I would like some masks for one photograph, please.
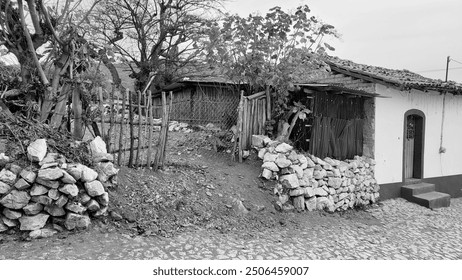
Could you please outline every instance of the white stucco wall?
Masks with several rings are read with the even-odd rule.
[[[446,94],[443,134],[443,145],[446,149],[446,153],[439,154],[442,118],[443,96],[436,92],[424,92],[415,90],[403,92],[377,84],[376,93],[388,98],[376,98],[375,133],[375,158],[377,163],[375,172],[376,178],[379,184],[402,182],[403,158],[403,142],[404,114],[411,109],[421,110],[425,115],[424,158],[424,178],[436,177],[462,174],[462,139],[462,97]]]

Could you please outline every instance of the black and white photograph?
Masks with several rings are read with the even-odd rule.
[[[2,278],[67,279],[97,278],[108,279],[357,279],[361,277],[434,279],[453,275],[462,264],[462,0],[89,0],[0,0],[0,274]]]

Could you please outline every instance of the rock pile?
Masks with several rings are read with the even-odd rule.
[[[69,230],[86,228],[90,223],[90,217],[96,217],[106,214],[109,202],[108,188],[116,183],[116,176],[119,170],[114,167],[112,155],[108,154],[103,140],[98,137],[90,143],[94,169],[78,163],[68,163],[62,155],[47,151],[47,144],[45,139],[39,139],[31,143],[27,149],[27,155],[32,164],[24,168],[13,163],[7,163],[0,172],[0,232],[17,227],[23,231],[30,231],[30,237],[45,237],[65,228]]]
[[[190,133],[194,131],[190,128],[189,129],[189,125],[186,123],[175,121],[170,121],[169,124],[168,130],[171,131],[187,133]]]
[[[280,197],[275,206],[281,210],[290,210],[294,209],[301,211],[326,210],[330,212],[341,211],[356,207],[375,203],[379,197],[379,186],[374,177],[374,160],[369,158],[356,156],[353,160],[339,161],[328,157],[321,159],[315,156],[308,154],[297,153],[291,145],[270,140],[267,136],[252,135],[252,145],[259,149],[258,156],[263,160],[261,176],[267,179],[277,179],[278,183],[275,193]]]

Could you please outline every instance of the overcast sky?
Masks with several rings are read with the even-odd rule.
[[[337,50],[329,54],[359,63],[395,69],[406,69],[431,78],[435,78],[444,80],[447,55],[456,61],[450,61],[449,68],[449,79],[462,83],[462,0],[229,0],[225,6],[231,13],[237,13],[243,17],[255,12],[265,14],[271,7],[279,6],[286,10],[292,10],[300,5],[306,4],[311,8],[311,13],[327,23],[334,25],[342,36],[341,40],[329,40]]]

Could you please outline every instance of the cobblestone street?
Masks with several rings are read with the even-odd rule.
[[[21,241],[7,242],[0,245],[0,259],[363,259],[462,259],[462,198],[452,199],[450,208],[430,210],[408,202],[402,199],[395,199],[382,202],[380,206],[367,210],[372,218],[362,221],[349,219],[347,214],[330,217],[326,214],[326,219],[335,219],[337,223],[307,225],[293,229],[288,225],[277,231],[271,230],[243,237],[235,234],[221,234],[215,231],[199,230],[185,233],[174,238],[143,237],[137,236],[133,238],[126,234],[110,233],[103,233],[93,230],[70,235],[65,240],[54,237],[26,242]]]

